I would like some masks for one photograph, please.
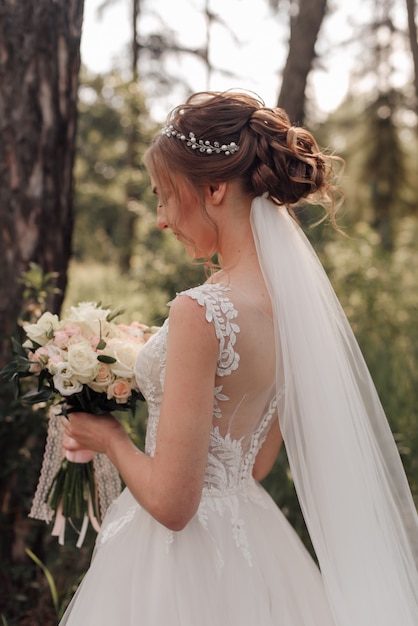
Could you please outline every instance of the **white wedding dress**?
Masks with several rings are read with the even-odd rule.
[[[213,324],[219,343],[217,375],[215,383],[213,421],[204,486],[198,512],[182,531],[174,532],[164,527],[139,505],[127,488],[109,509],[99,534],[91,566],[60,623],[69,626],[335,626],[318,568],[281,512],[267,493],[252,477],[253,464],[273,420],[277,418],[278,395],[275,390],[275,355],[273,325],[271,319],[256,307],[246,295],[236,288],[218,284],[206,284],[183,292],[179,297],[190,297],[205,309],[207,322]],[[168,320],[159,331],[150,339],[140,353],[136,369],[137,379],[149,406],[146,453],[154,455],[164,378]]]

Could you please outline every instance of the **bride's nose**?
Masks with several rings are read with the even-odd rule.
[[[162,209],[159,205],[157,208],[157,227],[162,230],[168,228],[168,224],[166,218]]]

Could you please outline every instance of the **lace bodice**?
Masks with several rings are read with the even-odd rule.
[[[273,330],[270,318],[260,311],[241,293],[221,284],[206,284],[180,293],[177,297],[190,297],[204,308],[207,322],[213,324],[219,344],[213,407],[213,421],[201,503],[198,514],[200,521],[206,523],[208,508],[215,509],[222,515],[227,509],[230,514],[236,541],[249,560],[249,554],[244,539],[244,532],[239,523],[237,495],[245,493],[249,485],[254,483],[252,472],[255,459],[266,437],[276,411],[277,397],[274,390],[275,368]],[[165,321],[161,329],[151,338],[140,352],[136,366],[136,374],[139,386],[148,404],[148,423],[146,437],[146,453],[153,456],[155,452],[159,415],[163,392],[166,362],[166,351],[169,320]]]
[[[228,493],[242,485],[250,477],[255,458],[267,434],[277,404],[273,389],[273,377],[266,384],[256,398],[251,397],[247,390],[242,390],[237,396],[235,380],[234,391],[230,393],[226,379],[233,376],[240,366],[240,354],[237,349],[240,342],[240,316],[229,296],[230,288],[219,284],[206,284],[178,294],[192,298],[205,308],[206,320],[214,326],[219,345],[216,383],[214,390],[213,424],[204,486],[206,490]],[[157,428],[164,383],[166,356],[166,348],[169,323],[167,319],[159,332],[149,340],[140,353],[136,367],[136,373],[139,385],[147,401],[149,413],[146,440],[146,452],[153,456],[155,451]],[[258,408],[259,414],[252,413]],[[256,316],[262,314],[256,310]],[[268,368],[272,376],[272,368]]]

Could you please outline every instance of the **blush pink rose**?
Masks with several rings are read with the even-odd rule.
[[[115,378],[110,369],[109,365],[100,362],[99,370],[94,380],[88,383],[88,386],[92,389],[97,392],[105,392],[108,386],[113,382]]]
[[[114,398],[118,404],[125,404],[131,395],[132,388],[129,380],[119,378],[114,381],[107,389],[107,398],[110,399]]]

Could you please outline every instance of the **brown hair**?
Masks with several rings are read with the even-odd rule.
[[[178,196],[174,179],[177,174],[184,178],[203,206],[202,190],[205,185],[237,179],[241,181],[243,191],[254,197],[267,193],[271,199],[280,205],[285,205],[290,209],[304,198],[321,204],[335,226],[334,180],[333,161],[339,159],[321,151],[312,135],[304,128],[291,125],[286,112],[279,108],[267,108],[258,96],[238,91],[196,93],[189,97],[186,103],[175,108],[168,116],[165,128],[171,127],[184,138],[161,133],[156,136],[144,157],[147,168],[157,181],[163,178]],[[190,133],[203,142],[226,144],[235,143],[240,147],[236,152],[229,154],[195,150],[187,143]]]

